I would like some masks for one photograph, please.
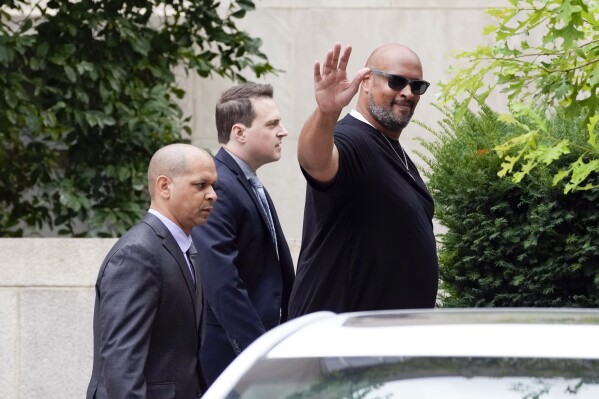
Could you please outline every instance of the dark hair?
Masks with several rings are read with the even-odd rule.
[[[245,83],[245,84],[234,86],[223,93],[216,105],[215,115],[218,138],[219,143],[226,144],[230,139],[231,128],[234,124],[239,123],[249,127],[252,123],[255,117],[255,113],[250,99],[264,97],[273,98],[273,88],[271,84]]]

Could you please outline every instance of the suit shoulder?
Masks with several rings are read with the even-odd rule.
[[[156,229],[148,223],[144,222],[140,222],[128,230],[118,241],[123,245],[131,245],[142,244],[142,245],[162,240],[157,233]]]
[[[142,259],[154,258],[162,246],[161,244],[162,240],[156,233],[152,227],[146,223],[141,222],[130,229],[120,238],[117,241],[107,255],[104,264],[117,254],[131,256]]]
[[[241,178],[237,172],[232,170],[227,165],[222,165],[217,171],[218,179],[214,189],[219,197],[215,204],[215,208],[217,204],[234,203],[238,202],[240,196],[247,196],[247,189],[242,185]]]

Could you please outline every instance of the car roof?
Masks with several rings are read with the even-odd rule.
[[[377,311],[337,314],[323,311],[306,315],[282,324],[263,335],[242,352],[214,383],[203,398],[210,399],[226,397],[232,385],[237,381],[260,360],[306,358],[398,357],[495,357],[599,359],[599,346],[595,343],[599,335],[599,310],[592,309],[488,308],[469,309],[445,309]]]
[[[328,313],[317,316],[294,331],[271,348],[265,356],[269,358],[380,356],[492,356],[575,358],[599,358],[599,346],[591,345],[599,335],[599,310],[551,309],[520,309],[478,309],[368,312],[339,314]]]

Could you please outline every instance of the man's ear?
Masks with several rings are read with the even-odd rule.
[[[362,90],[368,93],[373,83],[372,73],[367,73],[362,79],[360,85],[360,89],[358,90]]]
[[[156,183],[156,191],[159,196],[165,199],[171,198],[170,197],[170,191],[171,179],[164,175],[161,175],[157,178]]]
[[[239,143],[245,143],[246,139],[246,133],[245,135],[246,128],[243,124],[239,123],[237,123],[232,126],[231,131],[231,139],[234,140]]]

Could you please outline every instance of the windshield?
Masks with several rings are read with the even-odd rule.
[[[470,399],[599,399],[599,360],[577,359],[478,358],[405,358],[389,357],[365,358],[348,358],[261,359],[236,386],[227,398],[260,399],[275,398],[296,399],[304,398],[393,399]]]

